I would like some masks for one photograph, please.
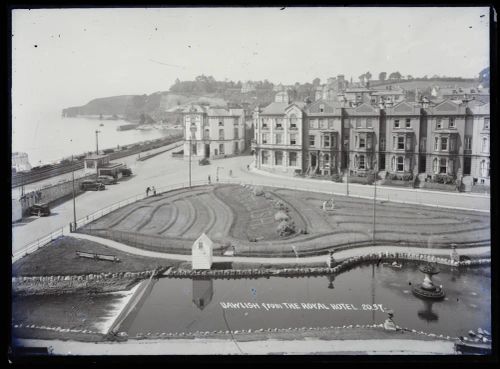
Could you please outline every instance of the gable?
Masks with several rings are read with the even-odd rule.
[[[370,106],[366,104],[362,104],[356,108],[355,111],[359,113],[369,113],[376,114],[376,111]]]
[[[406,103],[401,103],[394,107],[393,110],[396,113],[412,113],[414,109],[413,106],[410,105]]]
[[[456,112],[459,108],[459,106],[449,101],[444,101],[444,102],[434,108],[435,111],[442,112]]]
[[[286,115],[288,115],[295,114],[298,118],[302,117],[302,110],[295,105],[293,104],[286,108]]]

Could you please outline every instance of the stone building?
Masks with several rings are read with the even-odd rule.
[[[314,174],[327,175],[338,174],[340,170],[342,149],[341,141],[342,133],[342,110],[338,101],[328,100],[320,100],[313,103],[306,108],[306,116],[303,130],[305,139],[303,144],[304,166],[306,169],[306,174]]]
[[[211,107],[207,107],[199,105],[192,105],[183,111],[184,127],[184,156],[187,157],[191,154],[195,159],[208,158],[214,159],[239,154],[245,150],[245,113],[243,109],[232,109]]]
[[[304,159],[302,154],[303,134],[303,120],[305,103],[299,102],[291,102],[289,93],[285,91],[276,94],[275,101],[261,110],[258,107],[253,114],[255,134],[252,148],[255,158],[256,167],[278,172],[291,174],[304,171]]]
[[[470,175],[472,178],[472,185],[483,185],[490,186],[490,104],[488,103],[483,105],[475,106],[471,108],[473,122],[472,127],[472,137],[466,135],[464,141],[464,152],[465,156],[464,163],[464,176]]]

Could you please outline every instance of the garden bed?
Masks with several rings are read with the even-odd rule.
[[[399,180],[395,180],[385,179],[382,183],[382,185],[387,186],[404,187],[408,187],[413,188],[414,186],[414,182],[413,180],[407,181]]]
[[[446,184],[431,182],[422,182],[421,187],[421,188],[435,190],[440,190],[445,191],[456,192],[458,187],[454,184]]]

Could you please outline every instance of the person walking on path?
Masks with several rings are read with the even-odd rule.
[[[154,186],[152,186],[153,196],[156,196],[156,190]]]
[[[212,176],[208,175],[208,184],[211,184],[211,177]]]
[[[148,197],[149,196],[150,188],[151,187],[147,187],[146,192],[146,196]]]
[[[250,171],[250,165],[247,165],[247,171]]]

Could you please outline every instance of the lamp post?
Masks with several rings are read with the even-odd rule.
[[[192,125],[191,124],[190,130],[189,149],[189,187],[191,187],[191,165],[192,151],[193,147],[192,145],[192,141],[195,136],[196,128],[196,126]]]
[[[76,217],[76,209],[75,190],[75,186],[74,167],[74,158],[72,154],[72,161],[71,159],[72,169],[72,187],[73,205],[73,214],[74,220],[73,231],[76,231],[77,224]]]
[[[99,153],[98,144],[98,134],[102,132],[98,130],[95,131],[96,137],[96,155],[100,154]]]

